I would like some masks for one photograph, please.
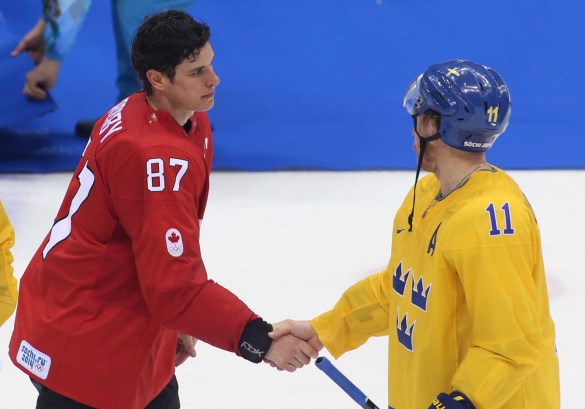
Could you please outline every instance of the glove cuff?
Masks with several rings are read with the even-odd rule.
[[[454,391],[449,394],[442,393],[437,396],[429,407],[428,409],[476,409],[472,402],[466,395],[458,391]]]
[[[273,330],[272,325],[259,318],[257,318],[247,323],[239,341],[239,349],[241,356],[245,359],[254,363],[262,362],[265,354],[266,354],[272,343],[272,339],[267,334]]]

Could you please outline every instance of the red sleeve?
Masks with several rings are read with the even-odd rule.
[[[208,278],[200,252],[199,239],[199,217],[202,198],[207,195],[208,171],[203,156],[193,150],[158,145],[142,148],[131,154],[119,169],[110,177],[109,184],[114,206],[121,224],[131,239],[141,290],[153,319],[162,326],[186,333],[220,348],[238,353],[238,342],[246,324],[257,316],[233,294]]]

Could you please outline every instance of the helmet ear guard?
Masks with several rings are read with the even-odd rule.
[[[500,75],[489,67],[462,60],[454,60],[431,66],[411,83],[404,97],[403,105],[410,115],[419,115],[431,109],[440,114],[440,127],[438,133],[443,141],[450,146],[464,151],[483,152],[489,149],[498,137],[507,127],[511,111],[510,95],[507,86]]]

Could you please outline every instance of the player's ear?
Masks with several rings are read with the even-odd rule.
[[[151,69],[146,72],[146,76],[151,85],[153,89],[155,89],[159,91],[163,91],[165,88],[165,80],[164,82],[165,77],[161,72],[153,69]]]

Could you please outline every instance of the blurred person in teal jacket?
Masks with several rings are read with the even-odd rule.
[[[62,61],[72,48],[81,29],[91,5],[91,0],[42,0],[43,9],[42,14],[35,26],[26,34],[12,52],[11,56],[16,56],[22,52],[28,52],[36,65],[26,76],[23,92],[27,97],[41,100],[47,98],[47,90],[53,88],[57,82]],[[187,9],[194,4],[196,0],[112,0],[112,17],[116,48],[117,70],[116,84],[118,91],[117,101],[121,100],[141,89],[142,86],[132,67],[130,57],[132,35],[146,16],[168,9]],[[76,125],[76,133],[81,137],[88,137],[96,120],[81,120]]]

